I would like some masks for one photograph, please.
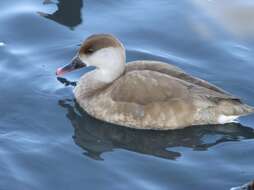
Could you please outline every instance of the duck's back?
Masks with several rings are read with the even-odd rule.
[[[197,78],[186,73],[185,71],[178,67],[174,65],[158,61],[152,61],[144,60],[142,61],[137,61],[129,62],[126,67],[126,72],[128,72],[136,70],[149,70],[154,71],[168,75],[190,83],[210,89],[214,91],[218,92],[231,96],[229,93],[218,87],[204,80]]]

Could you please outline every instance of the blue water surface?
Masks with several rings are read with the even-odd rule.
[[[240,124],[231,124],[220,126],[203,126],[168,132],[140,131],[121,127],[97,121],[80,110],[73,100],[72,87],[66,87],[57,81],[54,73],[57,68],[69,62],[85,38],[94,33],[113,33],[126,45],[128,61],[139,59],[150,59],[164,61],[177,65],[193,75],[209,81],[242,98],[244,102],[254,106],[254,2],[250,0],[141,0],[23,0],[1,0],[0,5],[1,9],[0,16],[0,135],[0,190],[76,190],[83,189],[110,190],[183,190],[187,189],[200,190],[209,189],[213,190],[226,189],[240,185],[254,178],[254,116],[240,118]],[[83,69],[65,76],[70,80],[77,80],[87,70]]]

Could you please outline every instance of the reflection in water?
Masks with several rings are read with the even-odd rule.
[[[39,15],[49,19],[53,20],[58,23],[59,23],[68,27],[70,27],[70,29],[75,29],[73,28],[80,24],[81,24],[82,20],[81,15],[81,10],[83,6],[83,1],[81,0],[58,0],[57,7],[58,8],[57,11],[52,14],[48,14],[43,12],[38,12]],[[54,3],[50,0],[44,0],[43,4],[51,4]]]
[[[44,4],[52,4],[55,3],[51,0],[44,0],[43,3]]]
[[[197,151],[204,151],[211,147],[220,143],[231,141],[237,141],[245,139],[254,139],[254,130],[248,127],[244,127],[239,124],[231,124],[215,126],[205,126],[195,127],[172,131],[159,131],[139,130],[122,127],[99,121],[91,117],[82,111],[77,104],[72,105],[72,100],[60,100],[59,105],[67,110],[67,117],[71,122],[74,128],[74,142],[86,151],[85,155],[97,160],[102,160],[101,155],[102,153],[111,151],[117,148],[120,148],[144,154],[152,155],[158,157],[168,159],[175,159],[181,156],[181,152],[171,151],[170,148],[179,147],[187,147]]]

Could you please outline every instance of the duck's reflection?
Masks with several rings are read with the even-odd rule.
[[[82,21],[81,10],[83,6],[83,1],[81,0],[58,0],[58,3],[56,3],[57,7],[57,11],[56,11],[52,14],[50,14],[42,12],[38,12],[39,15],[52,20],[58,23],[66,26],[70,28],[71,29],[75,29],[73,28],[80,24],[81,24]],[[44,0],[43,3],[44,4],[50,4],[54,3],[53,1],[49,0]]]
[[[67,110],[66,116],[71,122],[74,128],[74,134],[73,138],[76,144],[83,148],[87,152],[83,154],[97,160],[102,160],[101,153],[112,151],[117,148],[121,148],[127,150],[150,155],[167,159],[175,159],[181,156],[181,152],[172,151],[169,149],[176,147],[186,147],[194,149],[192,150],[202,151],[207,150],[211,147],[220,143],[231,141],[238,141],[246,139],[254,139],[254,130],[251,128],[242,126],[239,124],[232,124],[213,126],[207,126],[193,127],[180,130],[170,131],[161,131],[137,130],[118,126],[99,121],[91,117],[82,111],[77,104],[76,104],[71,100],[60,100],[58,104]]]

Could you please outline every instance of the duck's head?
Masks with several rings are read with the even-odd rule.
[[[84,67],[89,66],[93,66],[97,69],[105,71],[105,72],[114,70],[116,72],[116,70],[120,70],[124,68],[125,60],[125,49],[121,42],[115,37],[111,35],[107,34],[97,34],[89,37],[83,42],[76,56],[72,59],[71,63],[68,64],[63,67],[57,69],[56,74],[59,76],[71,71]]]

